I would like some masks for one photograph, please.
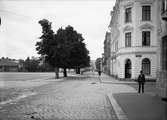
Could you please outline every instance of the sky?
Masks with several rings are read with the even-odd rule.
[[[95,60],[97,58],[102,56],[105,36],[106,31],[108,31],[108,26],[111,20],[110,11],[112,11],[113,7],[115,3],[115,0],[0,0],[0,15],[1,19],[0,34],[0,57],[8,57],[14,59],[25,59],[29,56],[33,56],[38,57],[37,51],[35,49],[35,45],[37,41],[40,41],[39,37],[42,35],[42,31],[41,27],[38,23],[38,21],[44,18],[49,20],[52,24],[52,28],[55,32],[61,27],[65,27],[69,25],[73,26],[76,31],[82,34],[85,40],[86,46],[89,51],[89,53],[91,60]]]

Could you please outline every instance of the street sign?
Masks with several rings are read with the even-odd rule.
[[[142,55],[136,55],[136,57],[142,57]]]

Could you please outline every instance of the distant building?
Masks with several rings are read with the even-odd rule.
[[[111,21],[109,27],[111,34],[110,47],[110,57],[107,59],[110,59],[110,75],[113,75],[121,79],[137,79],[138,76],[140,72],[140,70],[143,70],[144,74],[145,74],[147,79],[156,79],[157,67],[157,51],[158,29],[159,26],[158,23],[159,20],[158,15],[159,13],[157,12],[158,8],[158,4],[159,0],[116,0],[116,3],[111,14]]]
[[[111,49],[110,51],[111,47],[110,48],[111,43],[110,45],[111,39],[111,33],[110,32],[106,32],[104,43],[104,59],[102,64],[103,64],[104,73],[109,74],[110,74],[110,61]]]
[[[158,68],[157,80],[157,84],[158,92],[161,97],[167,98],[167,0],[159,0],[159,14],[158,18],[161,18],[161,21],[159,21],[159,32],[158,47],[159,45],[158,49],[157,53],[158,53],[157,61],[158,65],[157,70]]]
[[[93,73],[96,69],[95,60],[91,60],[90,63],[90,69]]]
[[[0,61],[0,72],[18,72],[19,68],[19,63],[18,63],[14,60],[6,58],[1,58]]]

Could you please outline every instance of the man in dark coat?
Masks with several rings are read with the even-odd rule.
[[[99,69],[98,72],[99,76],[101,76],[101,71]]]
[[[141,69],[139,76],[138,75],[138,80],[139,86],[138,93],[140,93],[142,87],[142,93],[144,93],[144,88],[145,80],[145,76],[142,71]]]

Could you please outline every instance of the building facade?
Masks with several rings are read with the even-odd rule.
[[[158,17],[162,19],[159,22],[159,33],[158,46],[159,44],[158,50],[157,65],[158,63],[157,71],[158,69],[157,78],[157,86],[159,95],[164,98],[167,98],[167,0],[159,0],[159,13],[160,13]]]
[[[19,68],[19,64],[14,60],[13,60],[6,58],[1,58],[0,61],[0,72],[18,72]]]
[[[157,71],[157,51],[158,29],[158,23],[159,19],[157,18],[158,14],[158,4],[159,0],[116,0],[116,2],[112,12],[111,13],[111,20],[109,26],[110,32],[111,30],[110,49],[110,75],[116,76],[117,77],[121,79],[137,79],[138,76],[140,72],[140,70],[143,70],[144,74],[145,74],[147,79],[156,79]]]
[[[110,32],[106,32],[104,43],[104,56],[102,66],[103,64],[103,72],[107,74],[110,74],[110,55],[111,49],[110,51],[111,46],[110,48],[111,33]]]

